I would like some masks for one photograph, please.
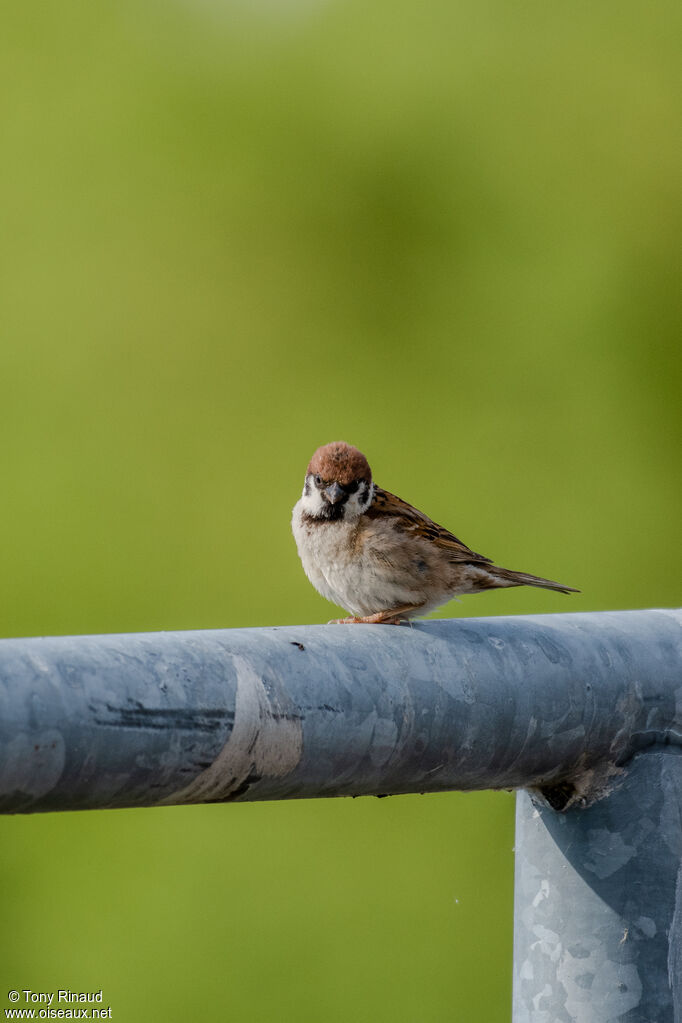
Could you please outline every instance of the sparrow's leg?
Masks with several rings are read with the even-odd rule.
[[[412,614],[417,610],[420,605],[406,605],[401,607],[386,610],[364,617],[353,617],[349,618],[333,620],[327,624],[386,624],[397,625],[406,620],[403,616],[409,613]]]

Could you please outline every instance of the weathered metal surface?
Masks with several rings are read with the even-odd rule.
[[[427,622],[408,628],[381,626],[313,626],[195,632],[0,640],[0,809],[8,813],[209,801],[248,800],[493,788],[541,787],[555,806],[601,793],[635,751],[657,743],[679,743],[682,736],[682,612],[654,610]]]
[[[559,815],[522,791],[517,797],[514,977],[514,1023],[674,1023],[682,1009],[682,818],[682,751],[672,747],[655,747],[637,756],[606,798],[585,809],[573,808]]]

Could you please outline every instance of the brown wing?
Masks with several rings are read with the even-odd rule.
[[[375,485],[375,490],[373,502],[365,513],[369,518],[381,518],[392,517],[396,528],[410,535],[422,537],[435,545],[448,555],[451,562],[460,562],[492,564],[491,559],[474,552],[450,532],[433,521],[426,515],[396,496]]]

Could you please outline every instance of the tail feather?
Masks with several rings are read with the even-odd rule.
[[[493,581],[492,586],[509,587],[527,585],[543,588],[567,594],[580,592],[580,590],[540,577],[527,573],[514,571],[491,565],[488,570]]]

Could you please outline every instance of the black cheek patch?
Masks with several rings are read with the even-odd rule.
[[[357,483],[358,495],[358,502],[360,506],[365,509],[369,506],[369,502],[368,498],[369,494],[369,484],[364,480]]]

